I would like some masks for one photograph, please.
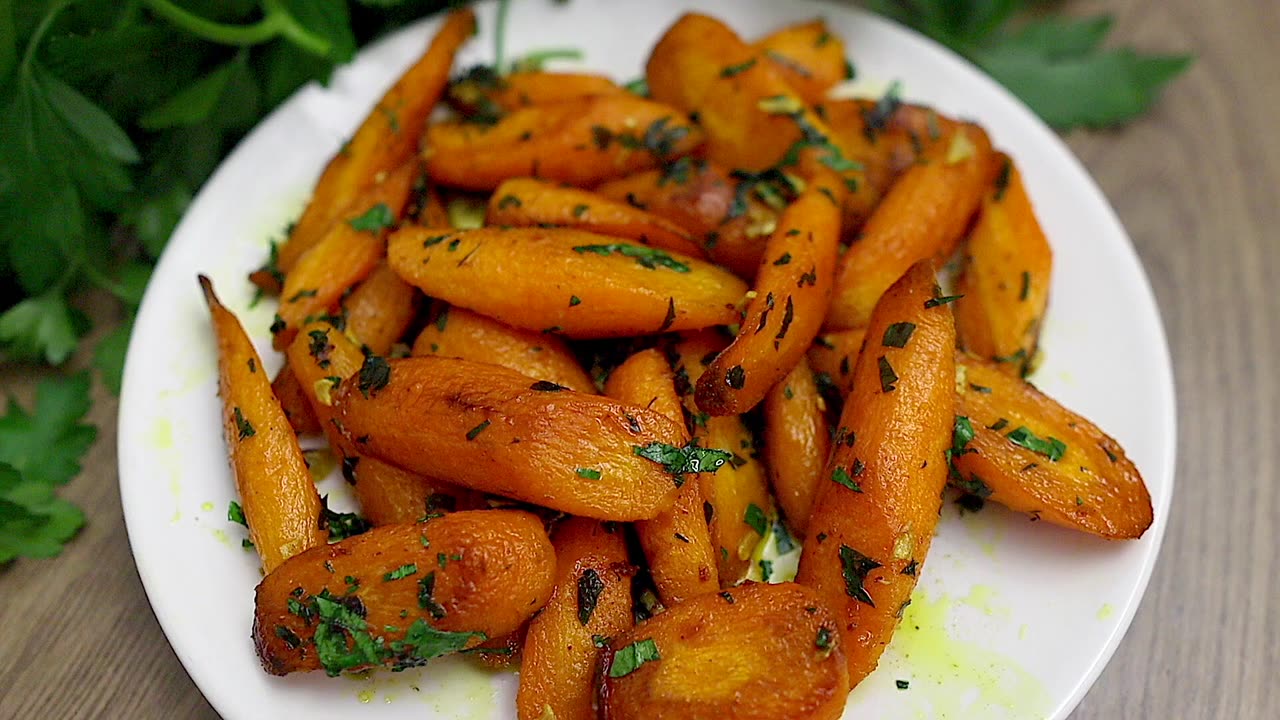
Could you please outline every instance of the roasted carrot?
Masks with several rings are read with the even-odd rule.
[[[490,199],[486,220],[487,225],[521,227],[568,227],[635,241],[643,245],[671,250],[694,257],[706,257],[702,245],[687,232],[676,224],[626,203],[615,201],[585,190],[567,187],[531,178],[519,178],[506,181],[495,190]]]
[[[348,291],[372,272],[385,254],[385,238],[401,217],[421,170],[417,159],[411,158],[382,180],[364,189],[355,202],[364,211],[356,217],[332,225],[319,242],[300,257],[294,268],[286,274],[278,311],[279,321],[273,327],[273,339],[276,349],[286,348],[308,318],[322,315]]]
[[[779,211],[769,206],[723,168],[701,159],[680,159],[666,169],[647,171],[602,184],[595,189],[598,194],[633,206],[669,220],[701,238],[706,252],[714,261],[744,278],[752,279],[759,266],[767,240],[777,223]]]
[[[652,518],[673,506],[677,485],[662,463],[648,458],[680,441],[680,427],[663,415],[647,409],[576,392],[493,365],[446,358],[428,357],[387,360],[369,357],[354,383],[344,383],[334,399],[344,432],[365,453],[426,476],[446,478],[459,485],[589,517],[627,521]]]
[[[866,335],[866,328],[826,332],[817,337],[806,355],[814,373],[823,374],[839,389],[841,396],[847,396],[852,388],[853,372]]]
[[[1017,377],[1012,377],[1002,365],[963,354],[958,355],[957,402],[952,484],[963,490],[1057,525],[1083,531],[1108,539],[1140,538],[1153,521],[1152,501],[1140,473],[1119,444],[1090,421],[1069,410]]]
[[[946,450],[950,445],[955,403],[954,324],[949,307],[940,301],[931,261],[921,261],[893,284],[874,308],[867,333],[867,346],[855,365],[852,393],[846,402],[810,520],[796,581],[814,587],[836,614],[845,643],[851,682],[855,685],[875,668],[909,600],[937,524],[947,472]]]
[[[238,494],[252,541],[262,561],[263,569],[269,573],[290,557],[311,548],[325,544],[328,535],[321,527],[321,503],[295,435],[274,395],[260,358],[236,317],[220,303],[208,278],[201,274],[199,281],[211,314],[219,355],[219,391],[223,405],[223,426]]]
[[[570,518],[556,528],[553,540],[557,558],[556,586],[550,600],[529,625],[516,701],[518,718],[522,720],[594,720],[597,716],[593,707],[594,693],[593,683],[603,638],[613,637],[631,628],[634,623],[632,613],[631,578],[636,569],[629,562],[622,526],[583,518]]]
[[[1037,350],[1041,324],[1047,306],[1052,267],[1052,251],[1040,226],[1018,170],[1007,156],[1000,156],[1001,168],[992,187],[984,199],[976,223],[965,248],[965,257],[956,285],[956,293],[964,296],[955,306],[958,339],[961,347],[978,356],[994,360],[1011,375],[1024,376],[1029,372]]]
[[[935,147],[924,163],[913,166],[891,188],[864,227],[860,237],[843,256],[837,275],[835,291],[826,322],[830,329],[845,329],[865,326],[880,295],[910,267],[921,260],[948,257],[960,241],[998,168],[986,133],[977,126],[970,125],[958,131],[948,145]]]
[[[754,437],[739,416],[711,416],[699,410],[694,400],[693,389],[709,363],[725,346],[725,340],[715,331],[703,331],[684,338],[673,347],[677,390],[682,392],[684,404],[692,419],[692,435],[703,447],[719,449],[732,453],[732,460],[714,474],[701,474],[698,480],[704,503],[705,519],[710,526],[711,538],[717,554],[718,572],[722,587],[733,586],[745,578],[751,566],[751,555],[772,524],[775,516],[767,485],[767,472],[756,452]]]
[[[716,556],[703,510],[703,500],[698,481],[686,480],[678,492],[674,508],[651,520],[639,521],[634,526],[660,598],[669,607],[695,595],[719,590]],[[621,401],[643,406],[664,414],[684,427],[684,412],[681,399],[675,388],[673,370],[661,351],[652,348],[635,353],[609,375],[605,388],[607,396]]]
[[[787,375],[804,355],[822,325],[822,319],[829,304],[840,238],[841,202],[845,188],[835,173],[828,171],[814,177],[802,195],[787,208],[770,239],[736,338],[711,364],[697,382],[697,404],[700,410],[716,415],[741,414],[755,407],[775,384]]]
[[[473,122],[494,122],[505,113],[529,106],[610,94],[619,94],[627,92],[607,77],[593,74],[534,71],[518,71],[498,76],[489,66],[478,66],[450,84],[448,91],[449,102],[462,116]]]
[[[477,313],[439,303],[434,316],[417,337],[412,347],[411,355],[450,357],[499,365],[521,373],[533,379],[549,381],[579,392],[591,394],[596,393],[596,387],[563,340],[551,335],[516,329]]]
[[[658,615],[613,639],[602,670],[599,717],[608,720],[637,720],[659,718],[690,720],[835,720],[842,715],[850,686],[837,620],[814,591],[794,583],[771,584],[749,583],[722,593],[696,597]]]
[[[447,121],[429,126],[425,135],[423,155],[433,182],[469,190],[491,190],[509,178],[533,176],[580,186],[587,186],[650,168],[690,153],[702,143],[702,132],[675,108],[626,93],[583,98],[528,107],[511,112],[492,125]]]
[[[824,20],[816,19],[782,28],[754,42],[754,46],[807,105],[815,105],[821,102],[829,89],[850,77],[850,70],[843,41],[829,30]]]
[[[290,425],[298,435],[321,433],[321,427],[295,374],[291,371],[286,362],[272,382],[272,389]]]
[[[443,92],[456,51],[475,31],[475,16],[470,9],[456,10],[447,16],[421,59],[406,71],[383,96],[351,139],[326,167],[316,186],[310,201],[286,243],[279,248],[278,268],[287,274],[305,252],[315,245],[335,222],[346,213],[363,188],[374,182],[380,174],[389,172],[415,154],[428,116]]]
[[[775,496],[787,519],[790,529],[802,538],[806,536],[809,517],[830,448],[829,424],[825,414],[826,405],[816,385],[812,371],[806,359],[802,357],[792,371],[769,391],[764,402],[764,454]]]
[[[421,665],[438,656],[475,646],[485,639],[513,632],[545,603],[553,590],[556,556],[540,520],[530,513],[512,510],[484,510],[449,514],[420,524],[390,525],[294,556],[263,579],[256,591],[253,637],[263,669],[274,675],[323,669],[330,675],[384,665],[399,669]]]
[[[746,288],[742,281],[723,269],[700,260],[591,233],[568,229],[488,228],[468,231],[409,227],[394,233],[388,247],[389,263],[396,272],[429,295],[478,312],[516,327],[580,338],[626,336],[705,327],[733,322]]]
[[[351,442],[340,432],[333,405],[333,393],[344,383],[353,382],[364,362],[364,356],[358,346],[343,333],[327,323],[314,322],[307,325],[286,351],[289,363],[342,468],[344,476],[351,483],[365,518],[375,525],[419,521],[429,513],[450,509],[474,507],[478,505],[474,494],[442,481],[406,471],[361,453],[357,444]]]

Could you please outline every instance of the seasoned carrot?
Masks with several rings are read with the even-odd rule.
[[[286,348],[308,318],[322,315],[349,290],[372,272],[385,254],[385,238],[401,217],[421,170],[417,159],[411,158],[384,178],[362,191],[356,202],[363,212],[354,218],[333,224],[318,243],[301,256],[293,269],[286,274],[278,312],[279,321],[273,326],[273,339],[276,349]]]
[[[965,260],[957,280],[956,293],[964,296],[955,305],[958,339],[961,347],[980,357],[996,360],[1010,375],[1023,376],[1029,371],[1037,350],[1041,324],[1047,306],[1052,266],[1052,251],[1040,226],[1018,170],[1007,156],[1001,156],[1001,169],[991,190],[987,193],[965,249]]]
[[[716,558],[703,508],[703,500],[698,481],[685,481],[677,495],[674,507],[653,519],[637,522],[635,528],[660,598],[668,607],[695,595],[719,590]],[[673,372],[668,361],[659,350],[650,348],[634,354],[610,374],[605,387],[608,396],[621,401],[643,406],[661,413],[684,426],[684,412],[681,399],[675,388]]]
[[[713,415],[741,414],[755,407],[775,384],[787,375],[803,356],[820,329],[830,299],[840,237],[841,208],[844,186],[832,171],[816,174],[802,195],[786,209],[770,240],[736,338],[712,363],[697,382],[697,406]]]
[[[208,278],[202,275],[198,278],[211,314],[219,355],[219,391],[223,404],[223,424],[237,490],[253,543],[261,558],[263,569],[269,573],[290,557],[311,548],[325,544],[328,533],[321,529],[321,503],[294,433],[273,393],[261,360],[238,320],[220,303]]]
[[[274,676],[323,669],[330,675],[384,665],[399,669],[421,665],[438,656],[475,646],[485,639],[513,632],[547,602],[554,585],[556,557],[541,521],[530,513],[512,510],[484,510],[449,514],[418,524],[390,525],[294,556],[264,578],[256,590],[253,636],[262,667]]]
[[[843,41],[829,30],[824,20],[815,19],[782,28],[756,41],[753,45],[796,92],[806,104],[815,105],[821,102],[830,88],[849,78],[850,71]]]
[[[697,478],[703,496],[705,517],[717,555],[718,572],[722,588],[735,585],[746,577],[751,565],[750,559],[755,548],[767,533],[775,515],[768,491],[766,469],[756,453],[754,437],[739,416],[711,416],[697,409],[692,391],[706,367],[726,343],[717,332],[703,331],[682,339],[674,348],[676,383],[693,423],[692,435],[703,447],[719,449],[732,453],[732,460],[713,475],[704,473]]]
[[[814,111],[824,118],[852,160],[863,165],[865,181],[871,186],[876,197],[882,196],[900,175],[939,145],[947,146],[963,123],[942,114],[929,107],[901,102],[894,89],[878,100],[828,100],[816,106]]]
[[[805,537],[814,500],[830,448],[829,426],[825,413],[826,406],[815,382],[813,373],[806,359],[802,358],[787,376],[770,390],[764,401],[764,453],[775,495],[788,521],[789,528],[801,537]]]
[[[531,178],[519,178],[506,181],[495,190],[490,199],[486,220],[487,225],[522,227],[568,227],[635,241],[643,245],[671,250],[693,257],[706,257],[703,248],[689,233],[676,224],[626,203],[615,201],[585,190],[567,187]]]
[[[595,96],[626,93],[624,89],[605,76],[592,74],[536,71],[520,71],[498,76],[489,66],[478,66],[450,84],[448,91],[449,102],[464,117],[474,122],[494,122],[505,113],[525,107]]]
[[[421,59],[406,71],[383,96],[351,139],[326,167],[316,186],[310,201],[286,243],[279,248],[278,268],[287,274],[305,252],[318,243],[331,226],[342,217],[361,190],[414,155],[428,116],[443,92],[456,51],[475,31],[475,15],[470,9],[456,10],[447,16]]]
[[[445,122],[429,126],[425,135],[423,155],[433,182],[469,190],[491,190],[509,178],[533,176],[584,187],[658,165],[688,154],[702,143],[702,133],[680,110],[626,93],[563,101],[519,109],[490,125],[461,122]]]
[[[1057,525],[1111,539],[1138,539],[1153,522],[1151,499],[1140,473],[1119,444],[1093,423],[1066,408],[1017,377],[1010,376],[1003,365],[962,354],[958,355],[958,396],[952,483],[964,490]]]
[[[599,717],[605,720],[679,719],[684,720],[836,720],[843,712],[850,686],[837,619],[812,590],[793,583],[769,584],[749,583],[722,593],[697,597],[673,607],[613,639],[602,670]]]
[[[417,289],[406,283],[386,264],[381,264],[361,283],[355,288],[342,304],[340,314],[345,323],[346,330],[373,353],[379,355],[387,355],[394,343],[400,341],[419,310],[423,297]]]
[[[593,680],[602,644],[599,639],[613,637],[633,627],[631,581],[635,568],[630,564],[622,526],[583,518],[570,518],[556,528],[553,540],[557,558],[556,584],[550,600],[529,625],[516,701],[518,719],[523,720],[595,720]]]
[[[576,392],[493,365],[448,358],[427,357],[384,360],[370,356],[355,382],[342,384],[334,399],[345,435],[356,441],[361,451],[423,475],[446,478],[456,484],[587,517],[627,521],[651,518],[672,507],[677,488],[672,475],[651,455],[681,440],[679,425],[655,411]]]
[[[514,370],[534,379],[548,381],[582,393],[593,394],[597,389],[563,340],[551,335],[513,328],[483,315],[441,303],[436,309],[434,319],[423,328],[412,346],[411,355],[449,357],[498,365]]]
[[[866,327],[847,330],[826,332],[816,338],[807,355],[808,360],[815,373],[824,374],[839,390],[841,396],[847,396],[852,388],[853,370],[861,350],[866,333]]]
[[[286,351],[289,364],[325,434],[331,448],[340,461],[344,476],[351,483],[364,516],[375,525],[418,521],[431,512],[479,505],[473,493],[441,481],[406,471],[362,454],[357,445],[349,441],[339,430],[333,405],[333,393],[344,383],[352,382],[365,361],[360,348],[343,333],[327,323],[315,322],[307,324]]]
[[[461,230],[406,227],[393,234],[388,247],[389,264],[402,277],[430,295],[476,311],[516,327],[580,338],[623,336],[700,328],[733,322],[746,287],[737,277],[714,265],[692,258],[579,230],[529,228]]]
[[[986,133],[977,126],[970,125],[957,132],[949,145],[936,147],[924,163],[913,166],[891,188],[864,227],[860,237],[843,256],[827,321],[828,328],[843,329],[865,326],[880,295],[910,267],[920,260],[949,257],[959,242],[998,168]]]
[[[893,284],[875,307],[867,333],[867,347],[856,363],[852,393],[845,406],[812,512],[796,581],[814,587],[837,615],[854,686],[875,668],[909,600],[939,517],[941,494],[947,478],[946,450],[950,445],[955,403],[954,324],[949,306],[938,301],[932,262],[922,260]]]
[[[598,194],[633,206],[669,220],[701,238],[707,254],[716,262],[744,278],[753,278],[758,268],[769,236],[777,224],[778,211],[763,202],[757,194],[746,188],[724,168],[698,159],[682,159],[665,169],[647,171],[602,184],[595,189]]]

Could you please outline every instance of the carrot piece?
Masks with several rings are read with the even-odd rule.
[[[836,619],[814,591],[794,583],[769,584],[749,583],[719,594],[699,596],[663,612],[614,639],[601,672],[600,717],[609,720],[648,720],[656,717],[689,720],[835,720],[842,715],[850,685]]]
[[[603,236],[570,229],[488,228],[467,231],[408,227],[393,233],[388,247],[389,263],[400,276],[430,295],[489,316],[515,327],[581,338],[625,336],[697,328],[734,322],[746,287],[737,277],[707,262]]]
[[[339,431],[332,395],[343,383],[350,383],[363,365],[364,357],[360,349],[351,339],[328,323],[314,322],[307,325],[286,351],[289,364],[342,467],[344,477],[351,483],[365,518],[375,525],[418,521],[430,513],[460,507],[476,507],[480,505],[473,493],[441,481],[406,471],[364,454]]]
[[[1154,521],[1150,495],[1138,470],[1118,443],[1087,419],[1069,410],[1019,378],[1010,376],[1004,366],[962,353],[958,355],[957,415],[968,422],[956,421],[953,486],[1054,524],[1109,539],[1139,538]],[[973,439],[963,442],[971,431]]]
[[[276,349],[282,349],[292,342],[299,328],[311,317],[319,316],[340,300],[345,293],[371,273],[385,254],[385,238],[402,216],[415,182],[421,173],[419,162],[413,157],[389,174],[385,179],[364,189],[354,203],[364,211],[355,218],[333,224],[318,243],[304,254],[286,275],[278,313],[279,321],[274,325],[273,339]]]
[[[509,178],[533,176],[584,187],[658,165],[662,162],[686,155],[702,144],[702,132],[676,108],[627,94],[598,96],[528,107],[510,113],[491,125],[460,122],[444,122],[428,126],[423,142],[423,153],[431,179],[444,185],[471,190],[491,190]]]
[[[493,365],[436,357],[385,360],[369,358],[355,383],[343,383],[335,399],[339,420],[348,438],[358,439],[361,451],[423,475],[445,478],[460,485],[587,517],[626,521],[651,518],[672,507],[677,487],[664,466],[641,455],[641,449],[676,444],[681,436],[678,424],[654,411],[568,390]]]
[[[451,83],[448,90],[448,101],[462,116],[473,122],[494,122],[504,113],[530,106],[603,95],[620,94],[627,92],[607,77],[595,74],[534,71],[519,71],[497,76],[488,66],[479,66]]]
[[[636,522],[635,528],[660,598],[669,607],[689,597],[719,590],[719,581],[715,554],[703,509],[703,500],[698,482],[686,480],[679,490],[674,507],[653,519]],[[606,395],[618,400],[650,408],[665,415],[684,427],[683,403],[675,389],[673,372],[668,361],[658,349],[647,349],[634,354],[610,374],[605,387]]]
[[[734,341],[714,360],[697,382],[697,406],[714,415],[742,414],[753,408],[801,360],[820,328],[830,299],[840,237],[841,201],[845,188],[833,172],[824,172],[813,178],[802,195],[786,209],[767,246],[765,257],[756,276],[754,296],[748,300],[745,316]]]
[[[755,193],[739,192],[741,183],[722,167],[697,159],[683,159],[665,169],[642,172],[602,184],[594,190],[602,196],[627,203],[673,222],[701,238],[707,254],[716,262],[741,277],[752,278],[758,269],[768,237],[777,224],[778,211],[765,204]]]
[[[800,537],[805,537],[814,500],[830,448],[829,424],[825,414],[826,405],[818,389],[808,362],[803,356],[790,373],[770,390],[764,401],[764,454],[774,492],[791,529]]]
[[[269,573],[291,556],[326,543],[328,533],[321,529],[321,503],[295,435],[274,394],[258,354],[236,317],[220,303],[209,279],[201,274],[199,281],[211,315],[219,353],[219,391],[223,404],[223,424],[237,490],[249,530],[250,537],[261,558],[263,569]]]
[[[1040,226],[1018,170],[1007,156],[1001,156],[1001,168],[994,185],[987,194],[966,247],[964,263],[957,279],[956,292],[964,296],[954,307],[960,346],[978,356],[995,360],[1010,374],[1024,377],[1029,371],[1037,350],[1041,323],[1047,306],[1052,266],[1052,251]]]
[[[702,474],[697,478],[703,498],[705,517],[717,555],[718,572],[722,588],[735,585],[746,577],[751,565],[750,559],[755,548],[767,533],[775,515],[767,485],[767,471],[756,453],[754,437],[739,416],[710,416],[698,410],[694,401],[693,389],[713,357],[725,347],[725,341],[716,332],[704,331],[683,339],[674,346],[676,385],[693,420],[692,435],[703,447],[719,449],[732,453],[733,459],[714,474]]]
[[[386,355],[394,344],[402,338],[418,312],[422,301],[422,295],[418,290],[405,282],[385,263],[377,267],[364,281],[355,288],[342,304],[341,315],[345,322],[346,328],[361,344],[377,355]]]
[[[754,42],[752,47],[760,52],[779,74],[798,94],[806,104],[815,105],[821,102],[830,88],[848,79],[849,71],[844,43],[838,36],[830,32],[823,19],[815,19],[782,28]]]
[[[486,225],[521,227],[568,227],[636,241],[644,245],[671,250],[694,257],[706,257],[703,248],[688,232],[674,223],[625,203],[607,199],[589,191],[566,187],[531,178],[519,178],[506,181],[495,190],[489,202]]]
[[[955,250],[997,169],[989,140],[981,128],[971,125],[958,132],[946,147],[936,147],[926,163],[913,166],[891,188],[863,229],[861,236],[843,256],[827,321],[828,328],[845,329],[867,325],[871,312],[882,293],[913,264],[924,259],[946,258]]]
[[[307,250],[319,242],[330,227],[348,212],[348,208],[365,187],[376,181],[381,173],[390,172],[415,154],[428,116],[443,92],[456,51],[476,31],[475,17],[471,9],[453,11],[446,18],[421,59],[406,71],[384,95],[343,149],[331,160],[318,181],[311,199],[286,243],[279,248],[278,268],[287,274]]]
[[[863,164],[865,181],[872,187],[874,197],[881,197],[901,174],[939,146],[948,147],[956,132],[965,124],[940,113],[929,107],[901,102],[893,93],[878,100],[828,100],[816,106],[815,111],[825,119],[851,160]]]
[[[321,433],[321,427],[296,376],[285,362],[272,382],[272,389],[290,425],[298,435]]]
[[[556,587],[546,606],[530,623],[524,646],[524,656],[516,702],[519,720],[541,720],[552,717],[558,720],[595,720],[593,682],[601,650],[599,639],[613,637],[633,627],[631,578],[636,569],[629,562],[622,528],[608,523],[576,517],[567,520],[556,528],[553,540],[557,558]]]
[[[947,473],[945,451],[950,445],[955,403],[954,324],[949,306],[937,302],[937,287],[931,262],[922,260],[892,285],[874,309],[867,333],[867,347],[856,363],[852,393],[845,405],[832,450],[811,516],[797,581],[815,588],[837,615],[854,686],[874,669],[910,598],[937,524]]]
[[[277,675],[323,669],[330,675],[384,665],[401,669],[421,665],[439,655],[474,647],[487,637],[497,637],[514,631],[547,602],[554,586],[556,555],[540,520],[530,513],[512,510],[485,510],[454,513],[419,524],[388,525],[293,557],[265,577],[256,590],[253,636],[259,658],[266,672]]]
[[[848,330],[827,332],[816,338],[807,355],[808,360],[814,372],[823,375],[835,385],[842,397],[848,395],[852,387],[853,375],[852,371],[858,359],[866,333],[866,327]]]
[[[465,309],[440,304],[432,321],[425,326],[413,344],[411,354],[415,356],[440,356],[493,364],[508,368],[534,379],[547,381],[587,394],[597,393],[595,385],[563,340],[553,336],[510,327],[490,318]]]

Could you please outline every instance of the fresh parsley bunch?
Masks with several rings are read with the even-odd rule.
[[[114,296],[125,319],[95,345],[92,362],[105,386],[117,393],[132,320],[153,266],[194,194],[235,142],[303,83],[323,81],[369,40],[459,0],[0,0],[0,278],[0,355],[5,360],[61,365],[76,351],[90,324],[76,304],[92,289]],[[1107,16],[1076,20],[1045,14],[1019,24],[1017,20],[1034,0],[869,0],[870,7],[921,31],[964,55],[1009,87],[1055,128],[1121,124],[1148,109],[1161,87],[1190,64],[1186,56],[1142,56],[1129,49],[1100,50],[1111,23]],[[0,565],[17,556],[50,557],[83,525],[83,514],[54,492],[79,472],[79,460],[94,440],[96,429],[81,422],[90,405],[90,376],[83,374],[42,382],[30,414],[12,400],[0,423]],[[505,12],[500,11],[496,52],[501,57]]]

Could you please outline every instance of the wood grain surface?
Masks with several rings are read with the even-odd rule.
[[[1280,275],[1280,91],[1280,1],[1263,0],[1205,3],[1198,0],[1110,0],[1066,3],[1070,13],[1112,12],[1117,20],[1113,41],[1153,50],[1194,52],[1199,59],[1150,115],[1120,131],[1071,134],[1067,140],[1103,188],[1130,233],[1155,288],[1173,351],[1181,437],[1175,498],[1165,544],[1146,596],[1119,651],[1073,716],[1074,720],[1169,718],[1196,720],[1280,718],[1280,411],[1280,301],[1272,285]],[[114,399],[99,392],[90,418],[101,430],[82,473],[63,494],[85,509],[90,521],[82,534],[54,561],[19,561],[0,571],[0,718],[216,718],[171,651],[148,605],[129,552],[117,486]],[[29,403],[40,372],[7,366],[0,370],[0,388]]]

